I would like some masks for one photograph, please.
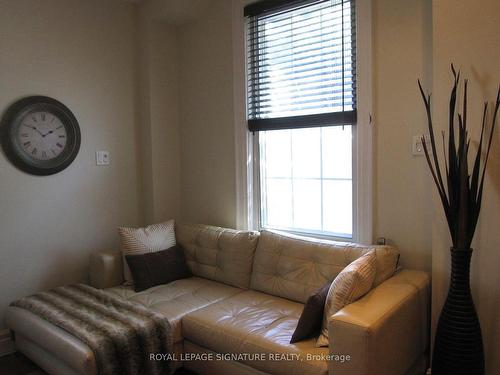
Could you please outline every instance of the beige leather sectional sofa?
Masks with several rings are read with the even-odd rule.
[[[184,224],[176,227],[177,241],[184,246],[188,264],[194,276],[136,293],[130,287],[122,285],[122,261],[119,253],[96,254],[91,260],[91,283],[97,288],[106,288],[127,299],[139,302],[163,314],[171,323],[176,361],[174,367],[183,366],[199,374],[360,375],[396,375],[425,373],[429,338],[429,279],[426,273],[412,270],[399,270],[394,274],[399,254],[396,249],[384,246],[376,247],[377,271],[374,289],[365,296],[329,318],[329,347],[317,348],[313,338],[293,344],[289,342],[308,296],[335,276],[352,261],[374,247],[301,238],[270,231],[248,232],[201,225]],[[94,356],[88,346],[60,329],[24,310],[10,307],[7,313],[7,324],[14,332],[18,349],[32,359],[51,375],[97,375]]]

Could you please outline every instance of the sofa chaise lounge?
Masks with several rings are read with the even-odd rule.
[[[289,375],[386,375],[423,374],[428,365],[429,327],[429,276],[424,272],[409,270],[396,270],[399,254],[395,248],[387,246],[370,246],[311,239],[265,230],[259,233],[201,225],[181,224],[176,226],[176,238],[186,251],[186,261],[194,277],[156,286],[136,294],[131,286],[123,285],[122,254],[105,252],[92,255],[90,265],[91,286],[108,290],[126,299],[140,303],[164,315],[170,322],[175,361],[173,369],[183,366],[199,374],[235,375],[266,374]],[[51,375],[98,375],[94,355],[88,346],[63,330],[23,309],[8,307],[6,322],[14,334],[17,348]],[[314,337],[291,345],[289,342],[308,296],[335,276],[350,263],[372,249],[376,249],[377,271],[373,289],[360,299],[328,318],[329,347],[316,348]]]

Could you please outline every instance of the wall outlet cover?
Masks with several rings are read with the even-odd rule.
[[[424,154],[424,149],[421,138],[422,138],[422,135],[414,135],[412,141],[412,154],[415,156],[423,156]],[[428,147],[429,152],[431,150],[430,143],[430,137],[429,135],[425,135],[425,142]]]
[[[96,165],[101,166],[106,166],[110,164],[110,156],[109,151],[96,151]]]

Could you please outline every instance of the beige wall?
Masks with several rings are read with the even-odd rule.
[[[474,152],[479,136],[482,101],[494,99],[500,82],[500,35],[498,31],[500,22],[500,3],[496,0],[483,0],[479,2],[448,0],[433,1],[434,57],[433,69],[435,106],[434,112],[439,127],[443,129],[446,125],[447,108],[452,81],[449,65],[453,61],[470,80],[469,103],[469,121]],[[498,310],[500,299],[500,273],[498,269],[500,262],[500,233],[498,229],[500,198],[500,132],[497,131],[494,138],[493,150],[487,172],[482,211],[473,246],[472,273],[471,281],[474,298],[481,322],[486,355],[487,374],[497,373],[500,366],[500,323]],[[445,225],[442,210],[435,199],[436,211],[434,217],[432,269],[433,281],[433,320],[434,326],[447,291],[450,266],[449,248],[451,240]]]
[[[161,20],[171,25],[179,26],[186,23],[197,19],[203,14],[208,5],[212,0],[138,0],[137,2],[142,10],[149,15],[149,19]]]
[[[232,8],[230,0],[212,1],[204,16],[179,28],[179,63],[181,140],[181,203],[183,220],[235,227],[236,223],[235,161],[234,138],[233,78],[232,26]]]
[[[176,28],[165,21],[154,19],[148,8],[142,8],[139,14],[138,57],[138,95],[140,154],[142,158],[141,163],[141,175],[144,221],[148,224],[174,218],[179,218],[180,210],[180,142],[179,119],[179,102],[177,36]]]
[[[373,2],[373,69],[375,134],[374,177],[374,237],[385,237],[401,250],[401,262],[403,266],[430,271],[431,263],[431,231],[432,205],[430,193],[430,179],[424,156],[413,156],[411,146],[412,136],[425,133],[425,114],[418,89],[417,79],[421,78],[425,84],[430,85],[431,77],[431,4],[431,0],[419,1],[377,0]]]
[[[151,46],[153,51],[150,62],[151,76],[150,88],[151,92],[150,100],[151,112],[151,135],[153,192],[154,201],[153,216],[148,222],[156,222],[180,217],[180,140],[179,117],[179,96],[178,73],[177,36],[174,27],[167,25],[160,21],[153,21],[151,33],[153,37]]]
[[[135,13],[133,5],[119,1],[81,0],[0,0],[0,107],[2,111],[15,100],[26,95],[41,94],[59,99],[71,109],[80,123],[82,143],[79,155],[71,166],[59,174],[46,177],[30,176],[15,168],[0,154],[0,313],[0,327],[3,326],[3,310],[12,300],[33,292],[58,285],[86,280],[89,253],[105,248],[116,248],[118,240],[115,229],[118,224],[136,224],[139,210],[135,134]],[[111,165],[107,167],[96,167],[94,151],[103,149],[111,152]]]

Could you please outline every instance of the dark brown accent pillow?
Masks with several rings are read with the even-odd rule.
[[[322,325],[324,309],[329,289],[332,281],[328,281],[325,285],[309,296],[298,322],[297,326],[289,343],[294,343],[319,334]]]
[[[131,272],[134,283],[134,291],[139,292],[157,285],[165,284],[180,279],[190,277],[192,275],[186,264],[183,248],[178,244],[168,249],[157,252],[135,255],[126,255],[125,257]]]

